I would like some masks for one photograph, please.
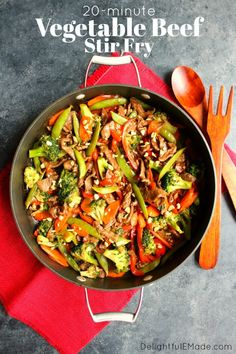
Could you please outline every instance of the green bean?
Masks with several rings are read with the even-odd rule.
[[[91,139],[90,144],[87,149],[86,151],[86,155],[89,156],[91,156],[95,149],[98,141],[101,128],[101,123],[99,120],[96,124],[95,130]]]
[[[69,116],[72,106],[70,106],[70,107],[64,110],[58,118],[54,125],[53,126],[52,130],[51,135],[54,139],[58,139],[60,136],[62,129],[66,122]]]
[[[78,225],[82,229],[88,232],[88,234],[95,237],[99,239],[103,239],[102,237],[95,228],[83,220],[79,218],[74,218],[72,217],[68,219],[68,224],[74,224]]]
[[[161,136],[171,143],[176,143],[176,139],[174,135],[168,130],[164,127],[166,125],[164,124],[162,128],[161,128],[159,132]]]
[[[105,272],[107,276],[108,274],[108,262],[106,257],[99,253],[95,251],[94,252],[96,257],[100,265],[103,269]]]
[[[171,169],[174,164],[182,154],[186,148],[181,148],[183,149],[178,150],[170,159],[163,167],[160,172],[159,177],[159,182],[163,176]]]
[[[76,271],[80,271],[79,265],[77,263],[72,256],[68,253],[66,248],[63,243],[63,241],[61,237],[57,236],[58,243],[58,247],[60,251],[66,259],[70,266]]]
[[[86,175],[87,171],[87,169],[85,161],[81,153],[82,152],[80,152],[76,149],[74,149],[74,153],[78,164],[79,170],[79,177],[82,178]]]
[[[90,107],[91,111],[114,106],[123,105],[127,103],[127,99],[123,97],[120,97],[116,98],[112,98],[101,101],[100,101],[96,103]]]
[[[72,116],[73,124],[73,128],[75,136],[77,140],[77,142],[79,142],[80,144],[81,140],[81,139],[79,135],[79,121],[77,117],[76,112],[73,111]]]

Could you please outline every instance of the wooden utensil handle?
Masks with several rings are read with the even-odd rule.
[[[223,150],[222,163],[222,172],[224,180],[228,190],[235,209],[236,211],[236,167],[230,157],[226,149]]]
[[[222,155],[223,148],[220,149],[218,144],[213,144],[212,149],[212,153],[215,164],[217,184],[216,185],[216,202],[213,216],[209,227],[202,242],[200,250],[199,264],[202,268],[206,269],[210,269],[214,268],[217,262],[219,253],[220,243],[220,238],[221,216],[221,189]]]

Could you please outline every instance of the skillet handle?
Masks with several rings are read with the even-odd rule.
[[[94,314],[91,308],[88,295],[88,290],[87,288],[83,289],[85,290],[85,294],[86,302],[88,309],[92,318],[95,323],[109,321],[119,321],[133,323],[135,322],[137,318],[141,308],[144,288],[142,287],[140,290],[138,306],[137,307],[135,313],[115,312],[107,312]]]
[[[110,65],[110,66],[127,64],[131,63],[134,65],[136,72],[138,83],[139,87],[142,87],[141,82],[139,71],[136,63],[134,59],[131,55],[127,55],[118,57],[112,57],[100,56],[94,55],[89,62],[87,67],[85,75],[85,79],[84,86],[87,87],[87,80],[90,68],[92,64],[99,64]]]

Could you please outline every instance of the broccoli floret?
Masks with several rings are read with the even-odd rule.
[[[152,221],[153,227],[155,232],[160,230],[162,229],[166,229],[167,227],[167,220],[161,215],[153,218],[152,217]]]
[[[131,135],[129,139],[131,148],[134,149],[136,149],[138,145],[139,145],[141,140],[141,136],[140,136],[136,134],[137,135]]]
[[[65,202],[72,192],[77,186],[77,179],[74,175],[73,173],[63,169],[61,173],[60,178],[58,182],[59,191],[58,192],[58,198],[60,203],[61,203]]]
[[[149,166],[150,168],[155,170],[159,173],[160,172],[162,168],[160,166],[160,162],[158,161],[149,160]]]
[[[186,239],[190,239],[191,237],[191,213],[189,209],[185,209],[180,215],[181,219],[180,223],[181,222],[184,233]]]
[[[50,221],[46,219],[44,220],[42,220],[39,225],[38,230],[40,235],[46,237],[48,232],[52,225],[52,221]]]
[[[97,260],[95,259],[93,255],[93,251],[95,247],[95,245],[91,243],[82,243],[77,246],[74,247],[71,252],[72,256],[77,260],[82,260],[86,262],[90,263],[97,266],[98,264]]]
[[[52,242],[46,237],[39,235],[37,237],[37,242],[39,245],[43,245],[51,248],[54,249],[58,246],[57,243],[58,242]]]
[[[73,208],[77,206],[81,202],[81,198],[79,194],[79,190],[78,187],[75,187],[69,195],[66,201],[67,201],[70,207]]]
[[[62,157],[64,153],[60,148],[58,144],[56,139],[53,138],[49,135],[43,135],[40,139],[39,144],[40,146],[34,149],[30,150],[29,151],[29,156],[30,158],[39,157],[44,157],[50,161],[56,162],[60,157]]]
[[[101,224],[102,224],[102,220],[105,212],[106,204],[105,200],[103,199],[99,199],[94,201],[89,205],[91,206],[91,210],[88,214],[97,221]]]
[[[171,170],[165,174],[162,179],[162,186],[165,190],[165,191],[169,193],[174,191],[178,189],[190,189],[192,185],[192,182],[182,179],[180,175],[174,170]]]
[[[166,220],[167,224],[171,225],[178,233],[182,234],[184,232],[181,227],[183,226],[182,223],[182,216],[181,218],[180,214],[176,214],[169,212],[168,213],[167,217],[166,215]]]
[[[80,275],[86,277],[90,278],[95,279],[99,276],[100,272],[99,270],[100,270],[97,266],[93,265],[91,265],[88,269],[84,271],[80,271]]]
[[[99,173],[102,179],[104,176],[105,172],[108,168],[109,165],[107,160],[103,157],[100,157],[99,155],[97,162]]]
[[[167,119],[167,114],[163,112],[159,111],[156,111],[158,112],[155,112],[154,117],[154,119],[161,122],[162,121],[166,121]]]
[[[24,181],[27,186],[27,187],[31,189],[34,185],[40,178],[40,176],[39,174],[34,167],[29,166],[25,168],[24,173]]]
[[[200,167],[199,165],[195,163],[191,163],[188,167],[187,172],[191,174],[193,176],[198,179],[201,175],[201,171],[202,172]]]
[[[153,239],[153,237],[147,229],[144,229],[143,231],[142,242],[144,249],[144,253],[146,254],[150,254],[155,253],[156,249],[156,245]]]
[[[119,248],[111,249],[106,249],[103,255],[115,263],[116,267],[118,272],[127,272],[129,269],[129,260],[130,258],[127,250],[125,246],[120,246]]]

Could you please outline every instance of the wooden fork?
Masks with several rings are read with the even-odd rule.
[[[219,253],[220,241],[221,212],[221,183],[222,161],[222,153],[225,139],[229,132],[230,128],[230,121],[232,112],[232,108],[234,91],[233,87],[231,87],[225,116],[222,112],[223,102],[223,95],[224,87],[221,86],[218,102],[217,111],[216,116],[213,112],[213,87],[210,85],[208,110],[207,125],[207,131],[211,145],[211,149],[216,171],[216,201],[214,213],[209,227],[201,244],[199,262],[200,266],[205,269],[209,269],[214,268],[217,262]]]

